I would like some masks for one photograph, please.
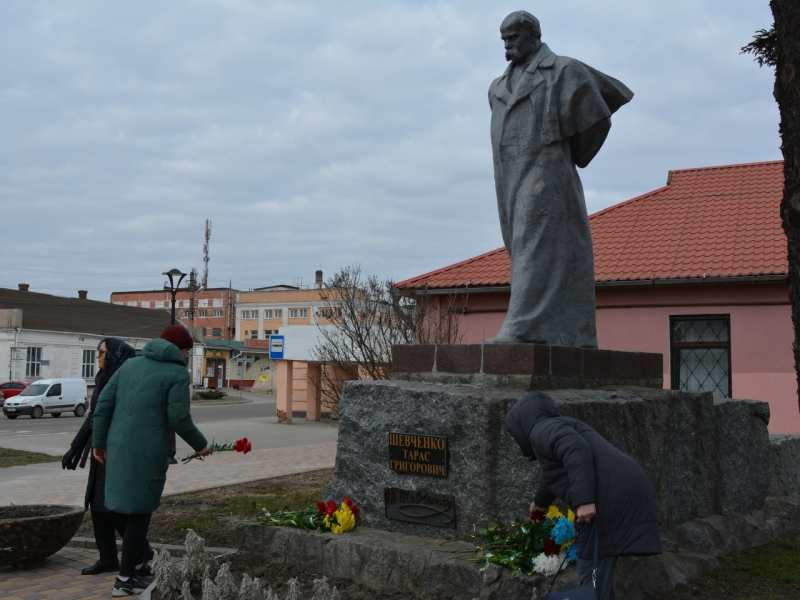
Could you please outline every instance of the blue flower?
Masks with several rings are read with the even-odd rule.
[[[559,518],[557,521],[550,534],[551,539],[556,543],[560,545],[568,542],[574,539],[575,535],[575,530],[573,524],[566,518]]]
[[[568,562],[572,563],[576,562],[577,558],[576,551],[576,544],[573,543],[568,547],[565,550],[567,554],[568,558]]]

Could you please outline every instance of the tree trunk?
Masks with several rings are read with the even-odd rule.
[[[789,292],[795,336],[793,348],[798,386],[798,404],[800,408],[800,0],[771,0],[770,4],[774,16],[777,48],[776,78],[774,95],[779,107],[785,182],[781,208],[782,223],[788,240]]]

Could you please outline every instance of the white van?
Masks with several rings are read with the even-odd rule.
[[[3,405],[3,414],[10,419],[14,419],[20,415],[28,415],[32,418],[36,419],[47,413],[59,418],[63,412],[73,412],[78,418],[84,415],[88,406],[87,395],[87,388],[85,380],[77,378],[58,378],[56,379],[43,379],[33,382],[17,396],[11,398]]]

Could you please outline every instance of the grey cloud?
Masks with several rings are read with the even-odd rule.
[[[88,287],[92,298],[105,298],[112,289],[160,286],[164,269],[200,267],[204,219],[213,219],[211,277],[216,285],[232,279],[243,287],[288,282],[300,274],[308,281],[320,265],[328,274],[345,264],[361,262],[365,272],[403,279],[500,246],[488,134],[487,85],[506,68],[497,28],[504,15],[521,6],[505,2],[217,2],[0,2],[0,53],[8,59],[0,71],[0,192],[6,224],[1,266],[39,271],[0,270],[0,285],[12,286],[20,281],[67,294]],[[771,24],[768,3],[671,2],[562,2],[527,7],[541,18],[544,38],[554,51],[578,58],[624,81],[637,96],[614,117],[614,127],[604,150],[582,174],[590,212],[665,184],[667,169],[780,158],[771,74],[738,52],[755,30]]]

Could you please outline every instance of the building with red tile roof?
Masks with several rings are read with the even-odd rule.
[[[664,387],[711,390],[715,396],[760,399],[771,403],[771,433],[800,433],[800,415],[792,349],[793,331],[786,279],[788,271],[786,240],[781,224],[779,209],[783,188],[783,161],[765,162],[670,171],[665,186],[589,216],[594,246],[598,339],[601,348],[664,353]],[[510,291],[510,262],[504,247],[403,281],[397,287],[410,290],[426,289],[429,294],[467,294],[466,311],[458,328],[461,343],[479,343],[497,334],[505,316]]]

